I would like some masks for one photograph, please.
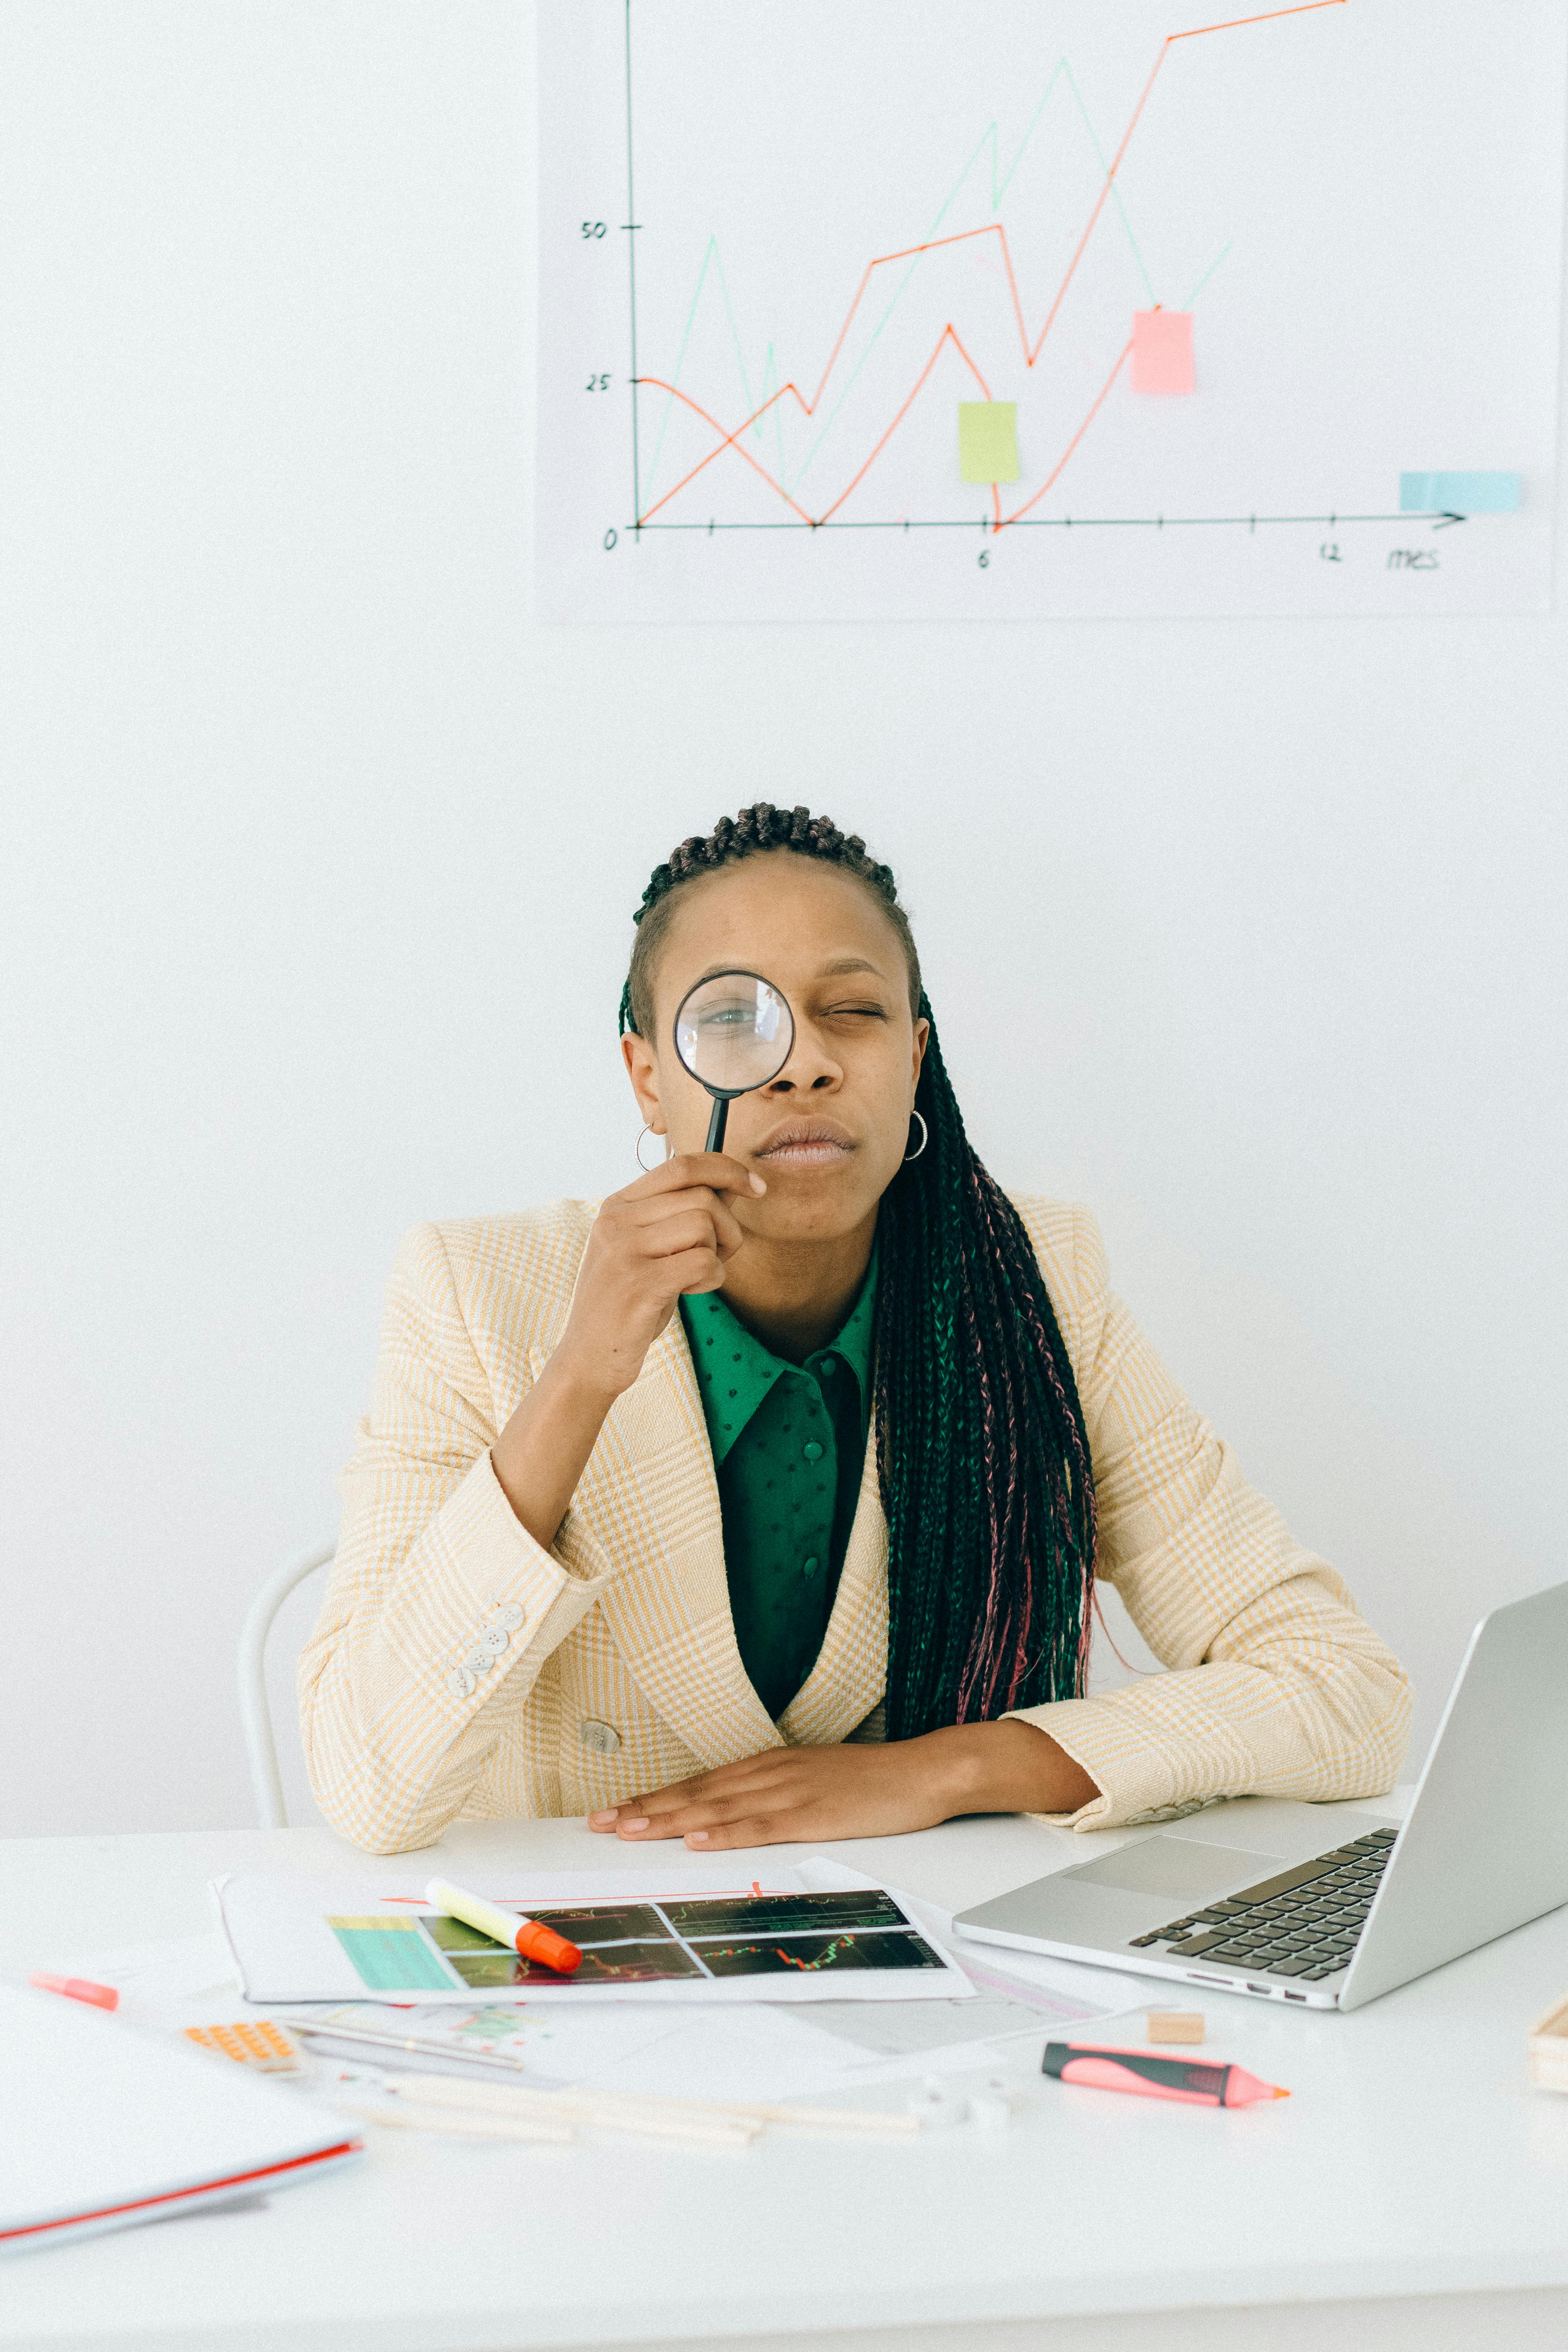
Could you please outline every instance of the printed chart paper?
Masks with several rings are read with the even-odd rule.
[[[572,2087],[730,2099],[843,2098],[937,2074],[968,2075],[999,2066],[1037,2065],[1041,2041],[1085,2020],[1148,2008],[1148,1986],[1114,1972],[953,1940],[951,1912],[894,1888],[892,1897],[929,1938],[948,1950],[978,1989],[978,1999],[824,2000],[805,2009],[754,2002],[743,2006],[671,2009],[623,2001],[398,2008],[365,2002],[287,2013],[284,2022],[310,2023],[312,2057],[342,2060],[348,2085],[384,2069],[471,2073],[476,2061],[517,2071],[536,2087]],[[405,2054],[330,2037],[334,2023],[412,2038],[420,2048]],[[859,1888],[871,1883],[843,1865],[824,1862],[813,1873]]]
[[[497,2069],[488,2079],[521,2081],[536,2089],[571,2088],[716,2099],[784,2099],[833,2095],[856,2083],[879,2083],[889,2074],[876,2042],[865,2047],[843,2031],[818,2031],[817,2016],[879,2018],[912,2014],[931,2021],[937,2041],[945,2042],[960,2021],[986,2002],[837,2003],[822,2008],[757,2003],[674,2007],[628,2001],[530,2002],[474,2010],[436,2005],[395,2012],[367,2004],[288,2012],[285,2022],[310,2023],[311,2058],[341,2061],[351,2076],[399,2071],[449,2072],[474,2080],[482,2059]],[[384,2032],[389,2024],[420,2042],[420,2051],[405,2056],[330,2034],[331,2025],[363,2023]]]
[[[871,2098],[933,2073],[963,2076],[1021,2063],[1043,2036],[1077,2023],[1147,2008],[1148,1983],[1107,1970],[973,1943],[954,1935],[951,1912],[895,1886],[887,1890],[918,1930],[953,1958],[977,1989],[977,1997],[820,2000],[805,2008],[761,2000],[671,2008],[607,1998],[574,2002],[474,1996],[466,2003],[360,2000],[270,2010],[283,2022],[315,2027],[308,2045],[311,2095],[354,2103],[398,2072],[456,2072],[471,2080],[477,2064],[545,2088],[564,2085],[730,2099]],[[236,2023],[241,2002],[236,1962],[226,1938],[216,1927],[208,1937],[60,1956],[61,1970],[121,1987],[122,2020],[170,2033]],[[815,1892],[875,1888],[867,1874],[821,1856],[807,1865]],[[333,2023],[419,2043],[414,2052],[330,2035]]]
[[[621,623],[1157,614],[1528,612],[1549,608],[1555,491],[1568,15],[1560,0],[1292,0],[1233,11],[1176,0],[542,0],[537,598],[545,621]],[[1412,510],[1401,483],[1421,479],[1434,496]],[[1500,478],[1518,482],[1513,505],[1480,488]]]
[[[559,1977],[464,1924],[435,1913],[422,1895],[391,1882],[377,1901],[347,1896],[331,1882],[239,1876],[219,1882],[215,1892],[248,2001],[261,2003],[354,2000],[450,2003],[517,2000],[589,2004],[605,2000],[791,2001],[973,1998],[972,1981],[897,1899],[881,1887],[846,1888],[832,1865],[807,1863],[739,1888],[721,1871],[685,1871],[668,1880],[606,1874],[527,1874],[475,1887],[499,1906],[542,1920],[580,1946],[584,1961],[571,1978]]]

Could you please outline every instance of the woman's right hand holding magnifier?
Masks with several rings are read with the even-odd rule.
[[[611,1405],[637,1378],[648,1349],[668,1325],[680,1296],[721,1288],[724,1265],[745,1239],[731,1202],[765,1194],[764,1181],[721,1149],[731,1100],[772,1082],[788,1061],[794,1042],[794,1015],[781,992],[754,971],[738,968],[710,973],[689,987],[680,1002],[670,1034],[679,1065],[713,1100],[706,1151],[678,1155],[602,1202],[584,1254],[565,1331],[542,1375],[490,1450],[494,1472],[518,1519],[542,1548],[551,1548]],[[657,1056],[635,1034],[622,1040],[629,1071],[637,1053],[657,1066]]]
[[[603,1202],[589,1238],[565,1332],[552,1360],[609,1403],[636,1380],[647,1349],[668,1325],[681,1295],[710,1292],[722,1286],[724,1264],[741,1247],[745,1236],[731,1204],[731,1196],[761,1197],[767,1186],[739,1160],[720,1152],[679,1154]]]
[[[491,1448],[491,1466],[519,1520],[543,1549],[552,1546],[611,1404],[637,1378],[648,1349],[667,1327],[680,1297],[721,1288],[724,1265],[745,1239],[731,1202],[735,1195],[752,1200],[766,1192],[765,1183],[737,1160],[718,1152],[677,1155],[601,1203],[586,1248],[565,1331],[543,1371]]]

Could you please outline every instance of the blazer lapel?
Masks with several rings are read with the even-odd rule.
[[[887,1571],[889,1532],[880,1500],[874,1422],[867,1445],[858,1502],[830,1620],[819,1655],[806,1680],[779,1721],[782,1733],[791,1745],[829,1745],[843,1742],[874,1709],[885,1694],[888,1643]]]
[[[599,1603],[626,1665],[660,1717],[705,1766],[712,1767],[785,1744],[837,1745],[858,1727],[883,1698],[886,1680],[888,1529],[880,1502],[874,1426],[868,1442],[857,1512],[826,1634],[808,1678],[775,1727],[745,1673],[736,1641],[725,1567],[721,1508],[711,1452],[684,1327],[678,1311],[649,1351],[637,1382],[611,1407],[554,1548],[575,1572],[612,1576]],[[544,1344],[527,1351],[532,1378],[540,1375],[564,1326],[569,1306]]]
[[[599,1603],[626,1665],[660,1717],[706,1767],[718,1766],[784,1743],[741,1662],[728,1593],[719,1496],[702,1410],[683,1326],[678,1312],[648,1353],[638,1379],[612,1408],[579,1486],[558,1549],[570,1564],[575,1550],[616,1572]]]

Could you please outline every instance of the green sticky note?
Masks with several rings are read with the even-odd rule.
[[[960,402],[959,406],[959,444],[962,478],[965,483],[986,484],[1015,483],[1020,477],[1015,402]]]

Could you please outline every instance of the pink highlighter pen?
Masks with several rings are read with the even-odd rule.
[[[120,1995],[117,1989],[88,1979],[67,1977],[45,1971],[35,1971],[28,1980],[35,1987],[110,2011],[117,2008]]]
[[[1143,2051],[1050,2042],[1046,2046],[1041,2071],[1064,2082],[1183,2103],[1234,2107],[1290,2096],[1288,2091],[1262,2081],[1239,2066],[1213,2064],[1156,2056]]]

